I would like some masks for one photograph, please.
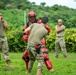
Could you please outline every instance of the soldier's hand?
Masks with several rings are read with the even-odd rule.
[[[7,30],[8,28],[8,27],[7,23],[4,23],[4,26]]]
[[[0,15],[0,20],[1,22],[2,18]]]

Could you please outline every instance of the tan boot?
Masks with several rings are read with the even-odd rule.
[[[29,69],[26,71],[26,75],[29,75],[31,73],[31,69]]]
[[[56,58],[58,58],[57,54],[55,57]]]
[[[43,75],[42,72],[42,71],[43,70],[39,69],[38,68],[37,73],[36,75]]]
[[[64,54],[64,58],[67,58],[66,54],[65,56]]]
[[[50,69],[51,74],[53,71],[54,73],[54,69]]]
[[[10,60],[7,60],[6,62],[6,66],[11,67],[13,66],[10,64]]]

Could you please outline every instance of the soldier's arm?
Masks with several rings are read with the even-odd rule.
[[[59,31],[59,30],[58,26],[55,27],[57,34]]]
[[[65,26],[63,25],[59,28],[59,32],[60,32],[64,30],[65,30]]]
[[[29,27],[23,31],[25,32],[23,33],[26,33],[32,29]]]
[[[4,26],[7,30],[8,28],[8,26],[6,22],[4,22]]]
[[[61,25],[63,26],[59,27],[56,26],[56,32],[58,33],[64,30],[65,30],[65,26]]]

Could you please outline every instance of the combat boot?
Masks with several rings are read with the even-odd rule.
[[[58,58],[58,55],[54,56],[57,58]]]
[[[29,75],[31,73],[31,69],[29,69],[26,71],[26,75]]]
[[[65,56],[64,54],[64,58],[67,58],[66,54]]]
[[[12,67],[10,63],[10,60],[7,60],[6,62],[6,66],[11,67]]]
[[[38,68],[37,73],[36,75],[43,75],[42,72],[42,71],[43,70],[39,69]]]

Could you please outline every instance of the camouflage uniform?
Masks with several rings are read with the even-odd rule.
[[[30,24],[31,31],[30,32],[30,36],[29,36],[27,50],[28,50],[30,59],[28,69],[32,69],[33,65],[33,64],[35,61],[36,59],[38,62],[38,68],[41,69],[42,69],[44,61],[43,52],[42,54],[41,48],[37,49],[36,50],[35,46],[40,45],[41,45],[41,39],[45,37],[48,33],[44,26],[42,25],[40,25],[36,23],[35,23],[31,25]]]
[[[38,62],[38,68],[41,68],[42,69],[44,63],[43,59],[44,60],[42,51],[41,50],[40,48],[40,53],[38,54],[35,48],[36,47],[34,47],[30,45],[28,45],[28,50],[30,59],[28,69],[32,69],[33,65],[36,59]]]
[[[8,50],[9,50],[8,46],[7,39],[5,36],[4,27],[4,23],[2,22],[0,22],[0,52],[2,49],[2,51],[5,61],[8,61],[9,59]],[[1,53],[0,55],[0,60],[1,58]]]
[[[59,53],[58,51],[59,49],[60,46],[63,53],[64,57],[68,56],[67,55],[66,47],[64,38],[64,34],[65,26],[63,25],[61,26],[57,25],[57,27],[58,27],[62,30],[60,32],[56,34],[56,35],[55,48],[56,53],[56,57],[58,57]]]

